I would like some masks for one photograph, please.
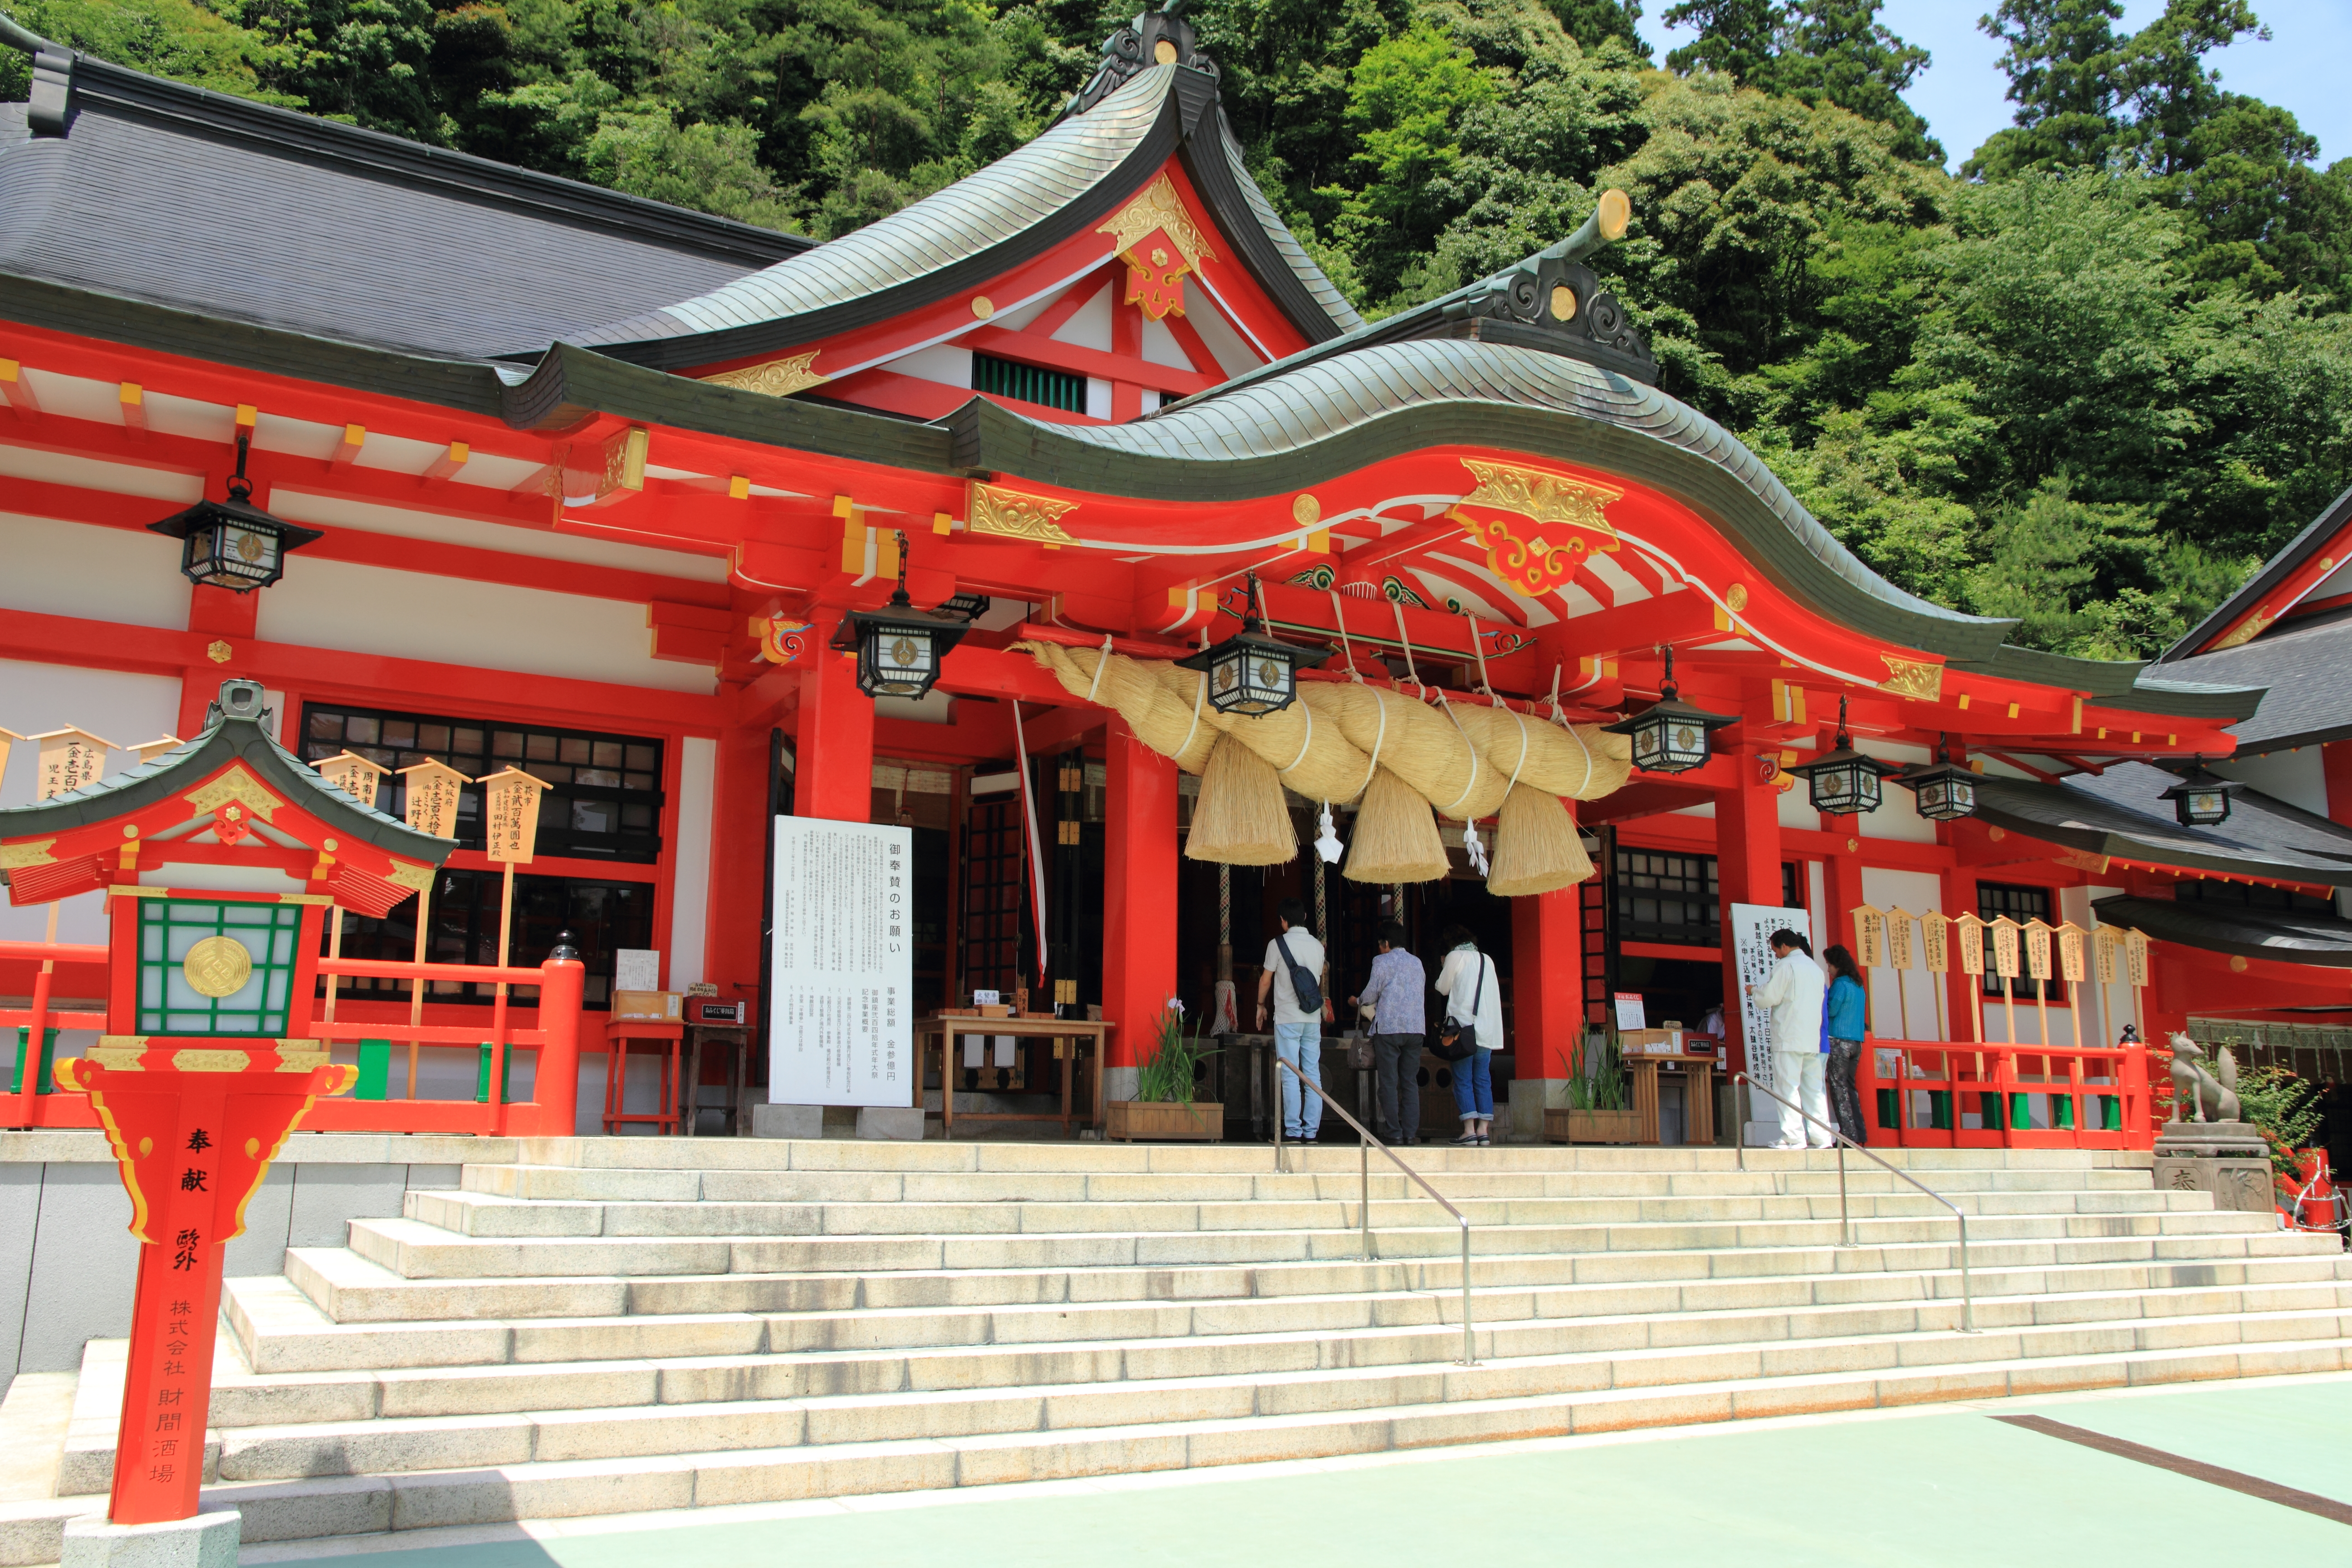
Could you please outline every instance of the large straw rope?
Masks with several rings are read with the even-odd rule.
[[[1393,772],[1442,815],[1456,821],[1481,819],[1499,808],[1507,790],[1508,774],[1482,760],[1451,718],[1407,697],[1370,684],[1318,682],[1302,685],[1304,701],[1334,721],[1345,739],[1367,753],[1377,739],[1381,766]]]
[[[1550,795],[1580,799],[1598,799],[1623,786],[1631,773],[1629,738],[1607,733],[1591,725],[1565,726],[1467,701],[1452,705],[1455,718],[1489,763],[1507,773],[1517,767],[1518,782]]]
[[[1582,881],[1594,872],[1574,821],[1559,798],[1522,783],[1512,787],[1499,813],[1495,848],[1486,885],[1488,892],[1500,897],[1520,897],[1548,892]]]
[[[1297,832],[1272,766],[1228,734],[1217,738],[1203,773],[1184,852],[1187,858],[1232,865],[1265,865],[1286,863],[1297,857]]]
[[[1181,770],[1202,774],[1220,731],[1208,721],[1213,710],[1206,701],[1202,679],[1196,672],[1176,670],[1188,682],[1181,692],[1156,678],[1162,661],[1138,660],[1092,648],[1069,648],[1044,642],[1022,642],[1013,646],[1029,653],[1072,694],[1115,709],[1146,746],[1174,760]]]
[[[1308,799],[1339,805],[1353,801],[1365,786],[1370,759],[1328,721],[1318,721],[1315,710],[1302,702],[1295,702],[1276,712],[1255,716],[1216,712],[1212,706],[1202,713],[1202,723],[1234,737],[1275,767],[1284,786]],[[1190,694],[1198,674],[1164,662],[1154,670],[1164,690]]]

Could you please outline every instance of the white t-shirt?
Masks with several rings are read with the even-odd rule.
[[[1321,1008],[1310,1012],[1299,1008],[1290,973],[1281,949],[1286,945],[1290,959],[1320,979],[1324,970],[1325,952],[1319,941],[1305,930],[1295,926],[1276,939],[1268,941],[1264,968],[1273,976],[1271,992],[1274,1022],[1286,1024],[1320,1023]]]

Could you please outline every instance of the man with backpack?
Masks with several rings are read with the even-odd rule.
[[[1324,1005],[1321,980],[1326,963],[1323,944],[1306,927],[1307,910],[1303,900],[1290,897],[1278,905],[1279,933],[1267,945],[1258,987],[1256,1019],[1260,1031],[1266,1026],[1271,1000],[1276,1055],[1301,1074],[1316,1092],[1305,1096],[1298,1078],[1279,1068],[1284,1137],[1300,1142],[1315,1142],[1322,1120],[1320,1026]]]

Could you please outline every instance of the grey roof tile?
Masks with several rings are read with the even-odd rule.
[[[2181,826],[2160,794],[2178,781],[2173,773],[2145,763],[2111,764],[2100,774],[2074,775],[2055,784],[1991,776],[1977,779],[1978,816],[1987,821],[2050,842],[2097,854],[2186,868],[2352,888],[2352,830],[2251,788],[2236,794],[2230,819],[2213,826]]]

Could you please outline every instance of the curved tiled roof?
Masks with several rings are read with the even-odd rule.
[[[2119,895],[2095,900],[2091,906],[2101,923],[2139,930],[2152,938],[2208,951],[2320,967],[2352,967],[2352,922],[2313,912],[2248,908]],[[2210,1032],[2229,1033],[2226,1025]]]
[[[1187,142],[1213,138],[1221,168],[1213,184],[1237,185],[1242,211],[1218,211],[1220,221],[1262,229],[1235,242],[1272,252],[1326,321],[1298,323],[1314,338],[1350,330],[1360,320],[1286,228],[1248,176],[1215,105],[1213,79],[1191,68],[1169,65],[1148,68],[1087,112],[1066,118],[1031,142],[970,176],[861,229],[698,296],[572,336],[568,341],[667,370],[778,350],[882,321],[915,306],[973,286],[1101,221]],[[1214,209],[1217,193],[1203,191]]]
[[[1984,774],[1975,779],[1978,817],[2046,842],[2095,854],[2170,867],[2336,887],[2352,887],[2352,830],[2252,788],[2237,793],[2227,822],[2207,826],[2181,826],[2160,793],[2179,782],[2179,774],[2143,763],[2117,763],[2097,774],[2074,775],[2053,784]]]

